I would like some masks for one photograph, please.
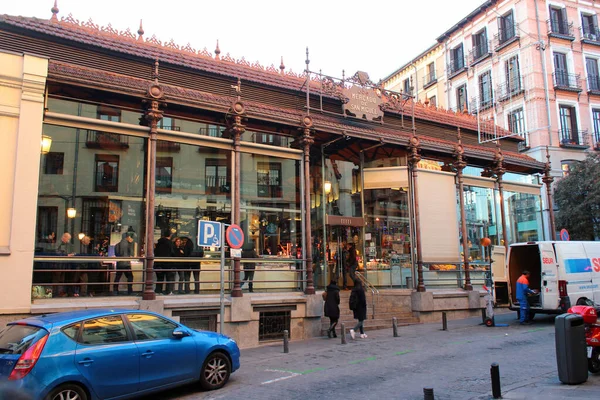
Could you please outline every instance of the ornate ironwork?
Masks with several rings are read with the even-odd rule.
[[[469,291],[474,289],[473,288],[470,277],[469,265],[468,242],[465,209],[463,187],[463,171],[467,164],[464,158],[464,148],[462,144],[460,126],[457,130],[457,143],[454,149],[455,162],[452,163],[457,175],[461,221],[461,231],[463,251],[463,258],[465,277],[464,289]]]
[[[291,334],[291,311],[287,310],[288,311],[262,311],[259,315],[259,341],[275,340],[283,338],[284,330],[286,330]]]
[[[555,178],[551,176],[551,166],[549,148],[550,147],[546,146],[546,156],[547,160],[545,164],[544,170],[544,174],[542,178],[542,182],[546,185],[548,207],[549,213],[550,232],[552,241],[556,240],[556,233],[554,215],[552,195],[552,191],[551,186]]]

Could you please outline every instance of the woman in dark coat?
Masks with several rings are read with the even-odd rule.
[[[350,306],[353,311],[354,319],[358,319],[358,322],[354,328],[350,330],[350,332],[352,339],[355,339],[355,331],[359,329],[361,338],[368,338],[364,331],[363,323],[367,316],[367,309],[366,298],[364,290],[361,281],[357,279],[356,281],[350,297]],[[352,299],[354,297],[356,298],[354,307],[352,309]]]
[[[331,280],[330,284],[326,287],[326,298],[324,306],[324,313],[326,317],[329,317],[330,321],[330,325],[327,331],[328,338],[337,337],[335,330],[335,328],[338,322],[340,314],[339,306],[340,302],[339,288],[336,284],[335,280]]]

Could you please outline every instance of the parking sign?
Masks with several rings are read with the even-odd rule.
[[[200,220],[198,227],[198,246],[205,247],[221,247],[220,239],[221,237],[221,223],[217,222]]]

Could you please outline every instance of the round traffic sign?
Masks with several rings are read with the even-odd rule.
[[[562,241],[569,241],[570,239],[569,234],[567,230],[568,229],[561,229],[560,233],[560,237]]]
[[[243,246],[244,240],[244,234],[241,228],[235,224],[231,224],[227,229],[225,234],[227,242],[232,249],[239,249]]]

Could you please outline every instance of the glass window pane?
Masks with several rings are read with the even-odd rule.
[[[177,325],[162,318],[146,314],[127,314],[127,317],[133,329],[136,340],[173,339],[172,334]]]
[[[81,338],[81,343],[91,345],[118,343],[128,341],[127,332],[120,314],[115,316],[108,316],[90,320],[84,322]]]

